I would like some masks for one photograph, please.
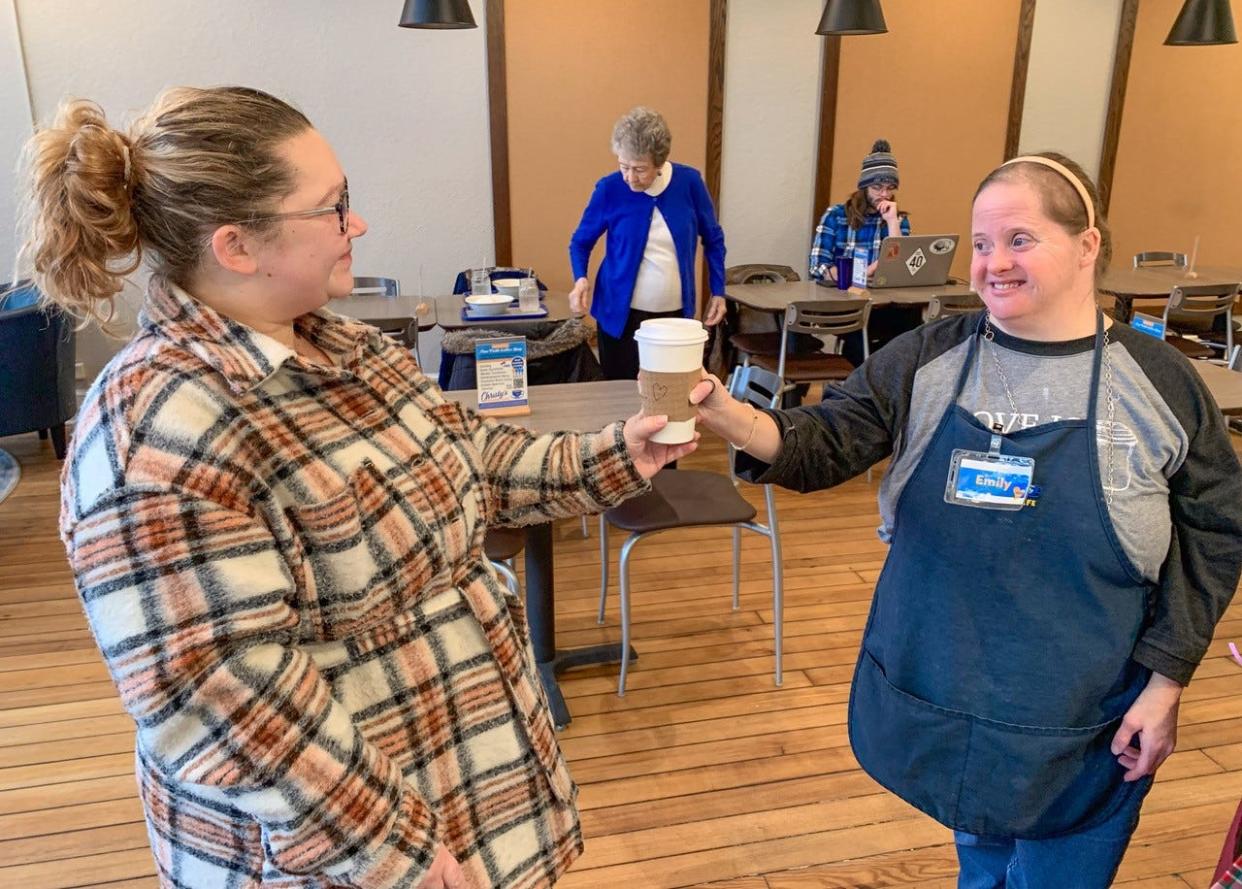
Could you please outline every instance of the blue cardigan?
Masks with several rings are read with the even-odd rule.
[[[670,230],[677,255],[685,317],[694,317],[697,291],[694,270],[697,237],[702,239],[712,295],[723,295],[725,246],[723,233],[701,175],[692,167],[674,163],[672,176],[666,189],[658,196],[632,191],[617,171],[599,180],[570,242],[570,256],[574,280],[587,276],[590,254],[600,236],[607,231],[606,254],[596,277],[591,311],[601,329],[615,338],[622,334],[629,314],[632,294],[649,232],[653,206],[658,207]]]

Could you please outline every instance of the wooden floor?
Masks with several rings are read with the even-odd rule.
[[[563,681],[575,721],[561,738],[581,793],[587,852],[560,885],[564,888],[713,886],[717,889],[803,889],[954,885],[955,861],[948,831],[882,790],[858,769],[847,744],[845,718],[848,683],[870,597],[886,548],[876,540],[875,488],[861,478],[832,491],[803,497],[782,491],[779,504],[786,563],[785,682],[773,687],[770,576],[763,539],[746,540],[741,611],[729,609],[728,532],[675,532],[639,545],[634,572],[636,661],[625,700],[615,697],[615,666],[580,670]],[[34,435],[0,440],[23,463],[23,481],[0,507],[0,887],[150,887],[155,883],[131,770],[133,734],[85,627],[56,532],[58,464]],[[1178,752],[1164,765],[1118,880],[1131,889],[1207,887],[1227,824],[1242,793],[1242,670],[1229,659],[1225,642],[1242,636],[1242,604],[1233,605],[1183,702]],[[557,528],[558,640],[567,646],[617,639],[615,590],[608,628],[594,625],[598,570],[597,539],[582,540],[575,522]],[[682,464],[723,468],[718,441]]]

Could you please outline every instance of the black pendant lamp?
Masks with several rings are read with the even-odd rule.
[[[887,33],[887,28],[879,0],[828,0],[815,34],[826,36],[849,36]]]
[[[399,23],[399,27],[425,29],[461,29],[478,27],[469,7],[468,0],[405,0],[403,9]]]
[[[1186,0],[1163,44],[1171,46],[1215,45],[1238,43],[1229,0]]]

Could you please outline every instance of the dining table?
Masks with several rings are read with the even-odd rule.
[[[469,316],[464,314],[466,294],[459,294],[436,297],[434,301],[435,323],[444,330],[453,330],[471,327],[504,327],[541,322],[557,322],[567,320],[574,316],[569,307],[568,293],[557,291],[545,291],[540,301],[547,314],[535,317],[520,313],[515,305],[511,310],[512,314]]]
[[[389,324],[394,327],[399,323],[409,324],[416,322],[419,331],[429,330],[436,325],[434,306],[434,297],[405,294],[389,296],[378,293],[359,293],[333,300],[327,307],[338,314],[372,323],[381,321],[386,323],[375,325],[386,329]]]
[[[574,667],[620,661],[622,648],[620,642],[570,649],[558,648],[556,642],[555,585],[555,554],[552,522],[525,526],[524,566],[527,619],[537,670],[547,697],[555,726],[560,730],[570,724],[572,718],[557,679],[559,673]],[[623,420],[639,411],[640,401],[636,383],[632,380],[533,385],[528,391],[530,414],[504,417],[503,422],[521,426],[539,434],[565,430],[596,431],[614,421]],[[445,391],[444,396],[470,408],[475,408],[476,390]],[[630,660],[639,657],[631,647]]]
[[[1192,360],[1191,364],[1203,380],[1223,414],[1230,416],[1242,415],[1242,372],[1232,370],[1222,364],[1201,360]]]
[[[413,349],[418,360],[422,364],[419,334],[433,328],[436,323],[433,300],[429,297],[404,294],[390,296],[375,292],[353,293],[332,301],[328,308],[340,315],[352,318],[371,325]]]
[[[800,301],[870,298],[874,307],[893,305],[904,306],[927,306],[935,296],[950,294],[954,295],[972,292],[967,284],[955,282],[937,286],[903,287],[874,287],[863,290],[840,290],[835,285],[827,286],[810,280],[725,285],[725,298],[757,311],[782,314],[790,303]]]
[[[1137,268],[1118,266],[1110,267],[1097,283],[1097,289],[1112,295],[1115,299],[1114,318],[1128,324],[1133,318],[1135,300],[1167,300],[1174,287],[1181,285],[1215,285],[1242,282],[1242,266],[1197,266],[1192,276],[1187,268],[1169,265]]]

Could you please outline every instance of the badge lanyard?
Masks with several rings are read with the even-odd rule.
[[[869,257],[869,262],[878,260],[881,241],[880,232],[880,223],[883,219],[874,226],[874,228]],[[847,227],[847,236],[844,256],[849,257],[853,257],[857,239],[858,231],[852,227]],[[896,233],[889,234],[900,234],[900,230]]]
[[[992,425],[988,452],[955,449],[952,454],[944,498],[947,503],[964,506],[1016,511],[1037,500],[1039,489],[1033,485],[1035,461],[1031,458],[1002,454],[1003,433],[1001,424],[997,422]],[[996,372],[1014,416],[1018,415],[1015,398],[1001,362],[989,316],[985,316],[982,338],[988,345]],[[1115,417],[1115,399],[1111,363],[1108,353],[1109,339],[1107,329],[1103,329],[1103,363],[1104,367],[1106,408],[1110,431]],[[1105,493],[1107,502],[1111,507],[1113,495],[1113,448],[1108,448]]]

